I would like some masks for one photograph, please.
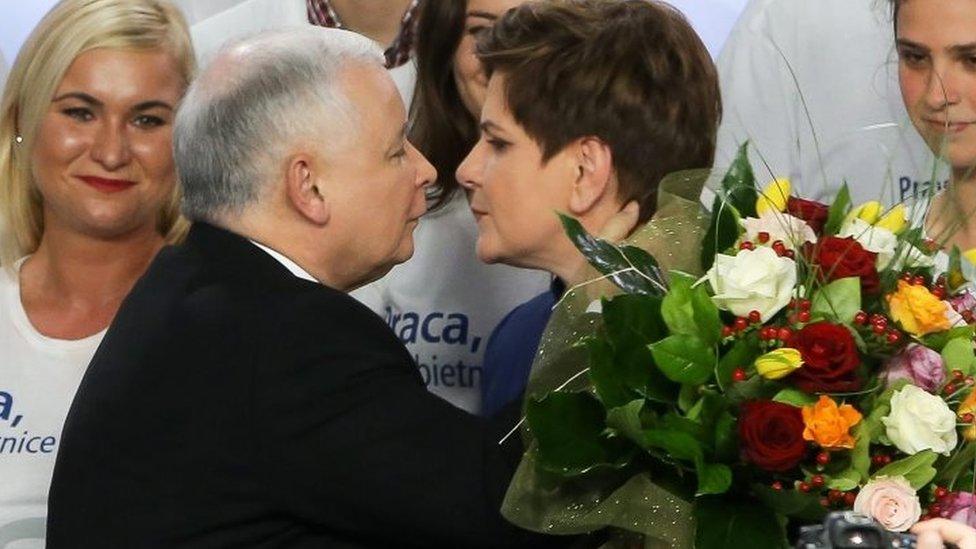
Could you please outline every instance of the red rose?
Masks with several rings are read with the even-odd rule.
[[[829,208],[827,205],[814,201],[791,197],[789,197],[787,203],[787,212],[791,215],[805,221],[814,231],[818,235],[822,234],[823,228],[829,216]]]
[[[742,454],[746,460],[767,471],[783,472],[793,468],[803,459],[807,449],[807,445],[803,438],[804,424],[800,408],[777,402],[755,400],[742,403],[738,424],[738,429]]]
[[[854,338],[846,327],[826,322],[817,322],[807,325],[792,336],[787,344],[800,352],[804,364],[792,373],[790,378],[797,387],[806,392],[846,392],[860,390],[863,381],[856,375],[860,359]]]
[[[813,262],[819,265],[820,275],[824,280],[829,281],[850,277],[859,277],[862,290],[865,294],[877,294],[880,289],[880,281],[876,266],[876,253],[865,250],[856,240],[850,237],[844,238],[829,236],[821,239],[813,249]]]

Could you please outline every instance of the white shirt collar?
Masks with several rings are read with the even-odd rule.
[[[268,254],[284,266],[290,272],[297,277],[311,282],[320,283],[319,281],[292,260],[280,253],[258,242],[249,239],[250,242]]]

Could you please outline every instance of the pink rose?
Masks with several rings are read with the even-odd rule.
[[[940,516],[961,523],[966,524],[971,527],[976,527],[976,497],[973,493],[965,492],[953,492],[938,501],[942,508]]]
[[[900,532],[906,531],[918,521],[921,515],[921,506],[915,491],[903,476],[894,477],[879,477],[867,483],[858,494],[854,503],[853,510],[858,513],[873,518],[889,531]]]
[[[945,380],[946,374],[944,363],[940,354],[924,346],[913,343],[907,346],[903,351],[889,359],[882,375],[888,386],[898,379],[906,379],[928,392],[936,394],[941,387]]]

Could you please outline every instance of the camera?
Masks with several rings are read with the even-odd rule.
[[[837,549],[860,548],[916,548],[916,537],[912,534],[889,532],[874,520],[851,511],[838,511],[828,514],[822,525],[808,526],[801,527],[798,541],[796,545],[797,549],[809,549],[832,548]]]

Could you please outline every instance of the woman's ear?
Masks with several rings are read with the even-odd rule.
[[[576,177],[570,198],[569,211],[577,217],[588,212],[601,202],[604,196],[616,192],[612,183],[613,167],[612,153],[608,144],[595,137],[583,137],[570,146],[575,149],[576,157]]]
[[[305,154],[298,154],[289,158],[286,168],[285,179],[285,191],[287,200],[290,206],[308,221],[316,225],[324,225],[328,222],[330,215],[330,205],[320,186],[323,180],[314,159],[310,156]]]

